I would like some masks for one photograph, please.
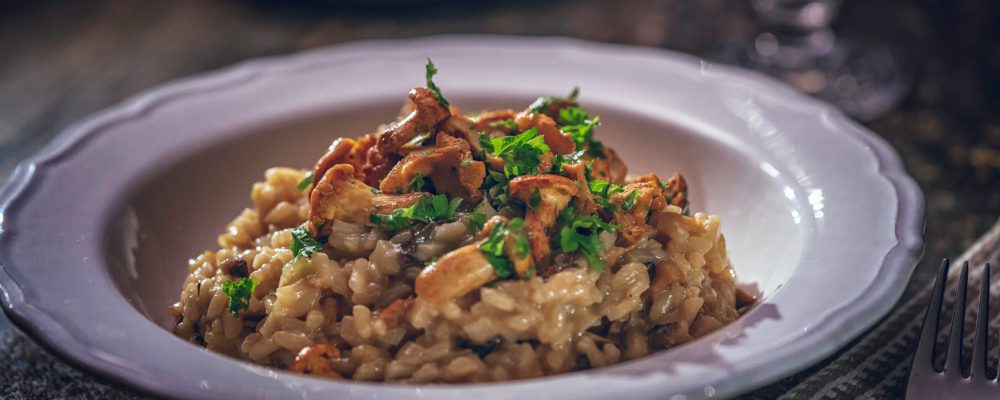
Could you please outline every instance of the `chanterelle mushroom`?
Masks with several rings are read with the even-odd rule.
[[[598,211],[599,207],[594,199],[594,195],[590,190],[588,181],[586,175],[586,164],[583,162],[578,162],[573,164],[563,165],[563,173],[569,178],[575,181],[580,189],[574,200],[574,206],[577,213],[584,215],[592,214]]]
[[[349,138],[338,138],[330,145],[326,154],[319,159],[312,170],[314,181],[322,177],[332,166],[339,164],[349,164],[354,166],[356,177],[366,163],[366,154],[374,143],[373,137],[369,135],[363,136],[357,141]]]
[[[669,204],[677,206],[682,209],[686,208],[688,204],[687,197],[687,185],[683,176],[675,172],[665,183],[666,189],[665,193],[669,200]]]
[[[516,115],[515,121],[519,132],[523,132],[532,128],[537,128],[540,135],[544,137],[544,141],[555,154],[567,154],[576,150],[576,144],[568,135],[562,133],[553,119],[544,114],[533,113],[530,111],[524,111]]]
[[[632,244],[638,241],[646,233],[655,229],[647,223],[647,218],[652,212],[664,209],[667,204],[665,200],[663,189],[658,178],[655,174],[649,174],[638,178],[624,186],[623,191],[612,195],[611,201],[617,208],[614,214],[615,223],[621,227],[619,231],[621,236],[627,244]]]
[[[439,126],[440,131],[452,136],[466,140],[469,144],[473,154],[482,154],[483,150],[478,136],[484,133],[491,137],[502,136],[515,133],[516,125],[512,123],[516,113],[511,110],[490,110],[471,118],[455,112]]]
[[[335,220],[340,220],[349,223],[371,225],[369,217],[372,213],[385,214],[397,208],[408,207],[416,203],[423,193],[415,193],[403,195],[392,195],[381,193],[376,193],[376,190],[355,177],[355,168],[349,164],[339,164],[330,167],[316,183],[310,195],[310,207],[309,218],[310,222],[317,223]]]
[[[442,256],[435,262],[423,270],[416,278],[414,288],[418,297],[431,302],[440,302],[460,297],[477,289],[496,278],[495,270],[479,248],[477,242],[459,248]]]
[[[437,125],[443,121],[450,115],[450,111],[442,107],[432,91],[426,88],[420,87],[410,91],[408,96],[413,105],[412,111],[404,117],[390,125],[378,138],[377,148],[380,152],[390,154],[400,154],[399,150],[405,146],[416,146],[420,143],[412,143],[419,138],[428,138],[437,132]]]
[[[485,163],[473,159],[469,144],[465,140],[446,135],[437,135],[435,146],[431,146],[411,152],[396,165],[381,182],[380,189],[386,193],[404,193],[417,190],[412,183],[416,180],[426,178],[430,179],[436,192],[469,199],[480,197],[479,189],[486,175]]]
[[[524,175],[511,179],[509,183],[510,197],[522,201],[526,206],[524,230],[528,233],[528,240],[531,246],[533,258],[537,261],[545,259],[551,252],[548,236],[545,231],[548,227],[554,224],[559,213],[580,190],[573,181],[560,175],[546,174],[538,175]],[[516,271],[521,275],[526,271]]]

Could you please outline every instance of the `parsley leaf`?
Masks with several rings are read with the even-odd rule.
[[[615,205],[611,203],[611,196],[624,191],[623,185],[616,184],[601,180],[594,179],[588,181],[589,189],[594,195],[594,201],[604,208],[609,212],[614,212],[616,209]],[[633,200],[633,208],[634,206],[634,198]]]
[[[517,126],[516,122],[512,119],[503,119],[505,120],[494,121],[489,123],[489,127],[495,129],[510,132],[517,130]]]
[[[417,203],[409,207],[396,209],[387,215],[372,214],[369,218],[371,222],[379,226],[385,231],[398,231],[408,227],[415,223],[428,223],[434,221],[454,220],[456,211],[463,199],[456,197],[449,201],[446,195],[439,194],[430,196],[423,196],[418,199]]]
[[[631,211],[635,208],[637,199],[639,194],[639,190],[632,190],[627,196],[623,203],[623,206],[626,211]]]
[[[508,278],[515,274],[515,267],[505,251],[505,244],[508,237],[512,237],[514,251],[523,258],[527,257],[530,253],[530,246],[527,240],[527,236],[521,230],[525,221],[520,218],[514,218],[508,223],[501,222],[494,227],[487,238],[479,245],[481,251],[494,269],[497,276],[502,279]]]
[[[299,191],[305,191],[311,187],[313,179],[313,173],[310,171],[301,179],[297,186]]]
[[[260,282],[249,278],[244,278],[239,281],[227,281],[223,283],[223,293],[228,297],[229,301],[228,312],[234,317],[238,317],[239,311],[249,308],[249,301],[252,296],[255,289]]]
[[[579,251],[586,257],[589,267],[603,273],[603,262],[599,256],[602,245],[599,235],[602,231],[613,231],[619,227],[616,225],[608,224],[595,215],[577,215],[570,205],[561,212],[559,218],[564,224],[559,233],[558,243],[562,251],[568,253]]]
[[[593,139],[595,128],[600,125],[600,117],[591,118],[588,112],[584,109],[580,107],[570,107],[559,110],[558,123],[562,131],[568,133],[578,149],[587,148],[590,155],[597,157],[604,157],[603,144]]]
[[[425,184],[424,178],[422,174],[416,173],[412,179],[409,183],[407,188],[412,192],[419,192],[423,191]]]
[[[481,134],[480,139],[486,152],[500,158],[504,161],[504,173],[508,179],[522,175],[538,173],[538,165],[542,154],[551,150],[544,141],[544,137],[540,136],[537,128],[532,128],[514,136],[504,136],[490,139]]]
[[[536,187],[532,193],[530,198],[528,204],[527,204],[530,209],[535,210],[540,206],[542,200],[541,196],[540,189]]]
[[[567,102],[571,103],[575,103],[579,93],[579,87],[575,87],[573,89],[567,98],[551,97],[539,97],[527,107],[534,113],[547,113],[552,105],[556,105]]]
[[[580,161],[585,154],[585,150],[581,150],[566,154],[558,154],[554,157],[551,172],[557,174],[561,174],[565,165],[569,165],[574,164]]]
[[[493,170],[489,170],[482,186],[486,189],[486,193],[491,205],[498,210],[507,204],[507,201],[509,197],[509,179],[502,173]]]
[[[436,67],[433,63],[429,57],[427,63],[425,67],[426,84],[427,88],[433,92],[439,103],[443,108],[448,109],[449,107],[449,102],[442,96],[440,88],[434,83],[432,79],[434,75],[436,75],[438,71]]]
[[[301,257],[308,259],[311,258],[314,253],[322,250],[323,245],[313,238],[309,232],[304,227],[299,227],[292,230],[292,237],[291,250],[295,258]]]
[[[469,228],[472,233],[476,233],[483,229],[485,225],[486,221],[486,215],[478,211],[467,214]]]

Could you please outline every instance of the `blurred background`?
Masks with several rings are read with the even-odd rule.
[[[227,66],[250,58],[286,54],[353,40],[463,33],[569,36],[589,40],[664,48],[693,54],[713,61],[744,65],[776,76],[805,91],[834,102],[892,144],[923,189],[927,201],[926,255],[905,295],[904,301],[931,280],[939,258],[959,255],[1000,217],[1000,2],[985,0],[746,0],[679,0],[453,1],[443,0],[321,1],[235,0],[161,1],[108,0],[67,2],[57,1],[3,2],[0,8],[0,184],[18,162],[40,148],[73,121],[166,81]],[[16,356],[37,358],[40,366],[51,362],[43,352]],[[81,375],[66,366],[58,367],[69,382]],[[11,329],[0,315],[0,331]],[[0,354],[0,362],[15,358],[12,354]]]

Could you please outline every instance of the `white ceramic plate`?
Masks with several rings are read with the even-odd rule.
[[[42,152],[22,165],[1,193],[0,280],[3,305],[15,323],[53,351],[81,367],[147,392],[181,398],[366,398],[491,399],[504,398],[631,399],[729,396],[764,385],[821,360],[882,317],[900,296],[922,248],[923,202],[919,191],[887,144],[834,109],[762,76],[661,50],[588,43],[568,39],[461,36],[409,40],[357,42],[292,56],[256,61],[170,84],[76,124]],[[602,116],[600,138],[623,154],[632,172],[684,173],[690,183],[694,209],[720,214],[740,282],[758,287],[764,301],[732,325],[687,345],[617,366],[545,378],[486,385],[405,386],[320,380],[261,367],[205,351],[171,335],[166,307],[175,300],[186,271],[186,259],[213,245],[215,235],[248,203],[248,188],[270,165],[308,167],[335,136],[357,136],[394,117],[409,88],[422,85],[425,57],[432,57],[441,71],[436,80],[452,103],[470,111],[483,107],[522,107],[539,95],[561,95],[580,85],[582,103]]]

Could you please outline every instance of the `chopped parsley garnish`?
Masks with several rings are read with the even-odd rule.
[[[249,301],[252,296],[255,289],[260,282],[250,278],[243,278],[242,280],[236,281],[227,281],[223,283],[223,293],[228,297],[229,301],[228,312],[234,317],[238,317],[239,311],[244,310],[249,308]]]
[[[534,113],[546,113],[552,104],[558,104],[566,102],[575,102],[579,92],[579,88],[575,86],[567,98],[551,97],[540,97],[530,104],[528,108]]]
[[[492,170],[488,170],[483,187],[486,188],[487,196],[492,206],[498,210],[507,205],[507,200],[509,196],[509,179],[502,173]]]
[[[419,192],[423,191],[425,184],[424,178],[422,174],[416,173],[408,185],[408,190],[412,192]]]
[[[593,193],[595,202],[597,203],[609,212],[614,212],[616,209],[615,205],[610,201],[612,195],[623,192],[625,188],[621,185],[601,180],[593,179],[588,182],[590,191]],[[627,198],[625,204],[627,207],[628,202]],[[634,198],[632,202],[634,208]]]
[[[563,225],[559,232],[559,244],[561,251],[568,253],[579,251],[586,257],[589,267],[603,273],[603,261],[599,256],[602,245],[599,235],[602,231],[614,231],[618,226],[606,223],[595,215],[577,215],[570,205],[561,212],[559,218]]]
[[[491,128],[508,132],[512,132],[516,130],[517,126],[516,122],[512,119],[506,119],[504,120],[494,121],[489,124],[490,129]]]
[[[623,206],[626,211],[631,211],[635,208],[637,199],[639,194],[639,190],[632,190],[627,196],[623,203]]]
[[[593,139],[594,134],[594,130],[600,123],[600,117],[591,118],[589,113],[584,109],[580,107],[569,107],[559,110],[558,121],[561,131],[568,133],[572,139],[576,144],[577,149],[587,148],[590,155],[597,157],[604,157],[603,144]]]
[[[581,150],[570,153],[564,155],[562,154],[558,154],[554,157],[551,172],[557,174],[561,174],[564,166],[574,164],[580,161],[585,154],[585,150]]]
[[[476,233],[480,231],[485,226],[486,220],[486,215],[479,211],[475,211],[467,215],[469,228],[472,233]]]
[[[497,276],[502,279],[508,278],[515,274],[515,267],[505,251],[505,244],[508,237],[512,237],[514,253],[522,259],[527,258],[530,253],[530,246],[527,240],[526,234],[521,230],[525,221],[520,218],[514,218],[508,223],[501,222],[494,227],[487,238],[478,246],[494,269]]]
[[[425,69],[426,69],[426,84],[427,88],[433,92],[439,103],[443,108],[448,109],[449,107],[449,103],[443,96],[439,87],[432,80],[433,76],[437,74],[438,70],[431,60],[428,57],[427,62]]]
[[[417,203],[409,207],[396,209],[387,215],[370,214],[370,221],[387,231],[398,231],[406,228],[416,223],[428,223],[434,221],[446,221],[455,219],[455,212],[463,199],[457,197],[449,200],[445,194],[437,194],[439,195],[423,196],[418,199]]]
[[[536,187],[532,193],[528,203],[528,207],[533,210],[537,209],[541,203],[542,199],[540,189]]]
[[[297,186],[299,191],[305,191],[311,187],[313,178],[313,173],[310,171],[301,179]]]
[[[509,178],[522,175],[538,173],[538,165],[542,154],[550,150],[549,146],[544,142],[544,137],[539,135],[537,128],[532,128],[522,133],[514,136],[504,136],[490,139],[485,135],[479,136],[485,152],[500,158],[504,161],[504,174]]]
[[[302,257],[307,259],[311,258],[313,254],[322,250],[323,245],[312,237],[308,230],[302,227],[299,227],[292,230],[292,237],[291,250],[295,258]]]

